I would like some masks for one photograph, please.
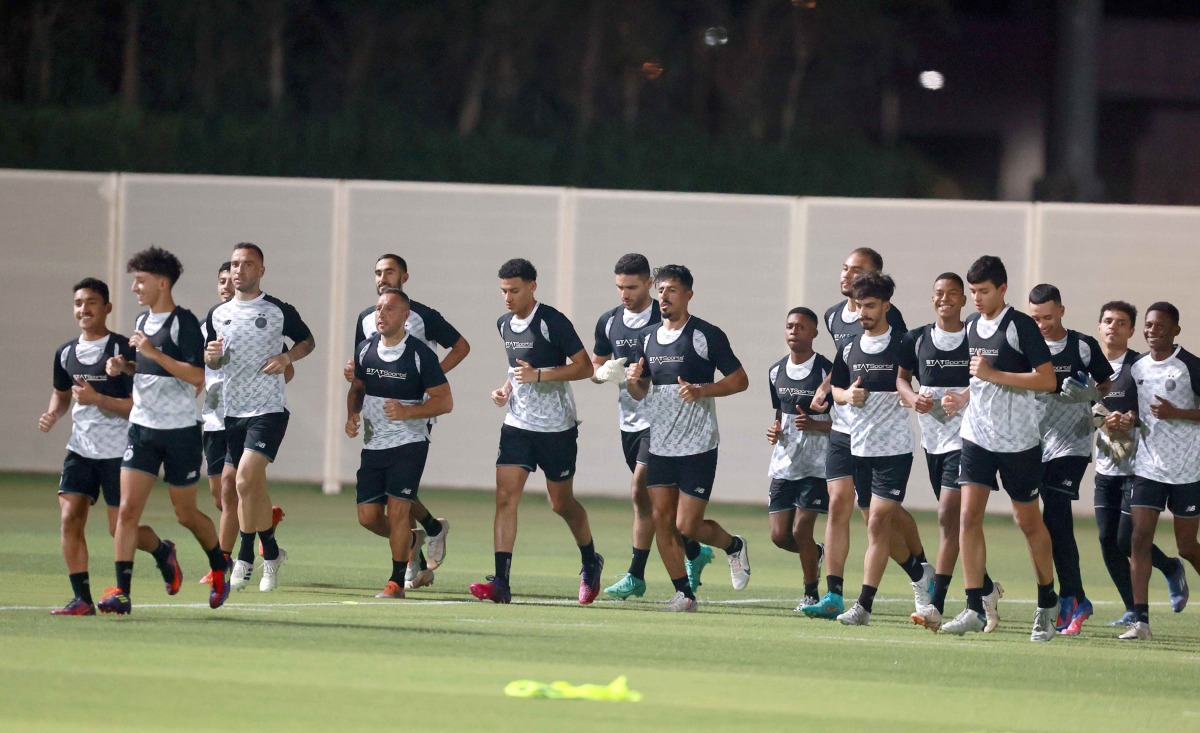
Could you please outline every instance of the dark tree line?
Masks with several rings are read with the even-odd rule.
[[[739,150],[813,151],[821,140],[851,140],[863,150],[889,156],[885,100],[889,83],[913,58],[909,31],[915,24],[952,26],[945,0],[373,0],[0,0],[0,110],[36,112],[106,109],[110,121],[119,114],[151,125],[165,118],[253,125],[267,119],[281,132],[309,128],[308,138],[313,124],[340,124],[338,135],[353,136],[366,128],[413,131],[434,136],[445,149],[447,138],[503,137],[556,147],[547,155],[603,158],[605,145],[622,155],[652,140],[695,140],[697,155]],[[329,174],[325,169],[291,173]]]

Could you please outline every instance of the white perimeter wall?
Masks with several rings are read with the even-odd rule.
[[[506,360],[493,324],[504,309],[494,273],[508,257],[528,257],[539,269],[539,298],[568,313],[589,348],[599,313],[618,304],[611,267],[624,252],[643,252],[655,266],[671,262],[689,265],[696,278],[692,312],[723,327],[751,377],[750,390],[718,402],[723,441],[716,491],[717,500],[764,502],[769,448],[762,437],[771,415],[765,384],[767,367],[786,352],[781,333],[785,312],[804,304],[820,313],[837,300],[839,266],[851,249],[868,245],[880,251],[899,286],[895,300],[912,327],[933,319],[928,294],[934,277],[947,269],[961,274],[981,254],[1001,255],[1009,267],[1011,302],[1021,306],[1031,285],[1051,281],[1064,292],[1068,327],[1094,334],[1099,304],[1120,297],[1144,309],[1152,300],[1169,299],[1183,311],[1183,344],[1191,346],[1189,324],[1200,315],[1200,290],[1193,285],[1200,258],[1200,210],[1174,208],[802,198],[598,191],[546,188],[219,177],[0,171],[0,239],[5,371],[12,374],[0,420],[0,469],[58,471],[69,426],[43,436],[35,426],[49,399],[51,359],[56,346],[78,334],[71,313],[71,284],[87,275],[107,279],[114,294],[113,330],[128,332],[136,310],[123,264],[132,253],[153,243],[175,251],[186,265],[175,298],[202,318],[215,301],[215,270],[239,241],[254,241],[266,251],[265,290],[297,306],[317,337],[318,351],[301,363],[287,393],[293,419],[272,476],[351,488],[360,444],[343,436],[345,385],[340,372],[351,352],[354,316],[373,301],[373,265],[378,254],[395,251],[410,263],[409,295],[441,311],[473,345],[470,357],[450,375],[457,409],[438,423],[425,481],[432,485],[489,488],[502,413],[487,397],[503,378]],[[626,496],[629,477],[619,454],[614,387],[583,382],[574,384],[583,422],[576,487],[583,493]],[[910,480],[909,503],[916,508],[935,506],[920,455]],[[831,357],[832,343],[823,331],[817,348]],[[1086,490],[1079,509],[1091,509]]]

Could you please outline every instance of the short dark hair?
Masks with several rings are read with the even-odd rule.
[[[533,282],[537,280],[537,271],[533,264],[528,260],[521,258],[515,258],[507,261],[500,267],[498,274],[499,279],[508,279],[519,278],[528,282]]]
[[[1035,286],[1029,293],[1029,302],[1032,304],[1044,304],[1049,302],[1053,302],[1058,305],[1062,306],[1062,299],[1061,294],[1058,288],[1050,284],[1043,283]]]
[[[231,271],[231,261],[226,261],[221,264],[218,270],[218,276],[226,272]]]
[[[852,251],[850,256],[864,256],[870,260],[873,268],[876,272],[882,271],[883,267],[883,258],[877,251],[869,247],[861,247]]]
[[[851,295],[857,302],[869,298],[877,298],[882,301],[890,301],[895,292],[895,282],[890,276],[877,272],[868,272],[858,275],[851,284]]]
[[[177,282],[183,271],[183,266],[180,260],[172,253],[156,246],[152,246],[133,255],[127,262],[127,272],[145,272],[153,275],[167,277],[170,281],[172,286]]]
[[[966,278],[969,284],[977,285],[989,281],[998,288],[1007,284],[1007,271],[1001,259],[991,255],[984,255],[976,260],[968,270]]]
[[[247,242],[242,242],[235,245],[234,250],[235,252],[239,250],[247,250],[254,251],[259,256],[260,260],[265,264],[265,256],[262,249],[258,245]]]
[[[380,297],[387,295],[397,295],[407,305],[411,305],[411,301],[408,295],[398,288],[386,287],[380,293]]]
[[[391,253],[385,253],[376,258],[376,262],[386,259],[393,260],[402,271],[406,273],[408,272],[407,264],[405,260],[398,255]]]
[[[650,265],[647,258],[643,255],[636,253],[630,253],[621,257],[617,262],[614,269],[614,274],[619,275],[629,275],[645,277],[649,277],[651,273]]]
[[[966,287],[961,277],[956,273],[947,271],[939,275],[935,279],[935,283],[942,280],[948,280],[957,284],[962,290]]]
[[[799,306],[793,308],[788,312],[787,316],[798,314],[810,319],[819,330],[820,320],[814,311],[806,307]]]
[[[90,290],[101,296],[104,303],[106,304],[110,302],[110,294],[108,285],[104,281],[91,277],[86,277],[75,284],[72,288],[72,293],[82,289]]]
[[[654,270],[653,277],[656,284],[666,280],[676,280],[688,290],[692,289],[694,281],[691,272],[686,266],[674,264],[668,264]]]
[[[1152,304],[1147,308],[1146,313],[1148,318],[1149,313],[1155,311],[1161,311],[1167,313],[1172,319],[1177,326],[1179,324],[1180,316],[1179,311],[1175,305],[1165,301],[1159,301]]]
[[[1108,302],[1101,306],[1099,316],[1099,320],[1103,321],[1104,313],[1109,311],[1118,312],[1126,314],[1129,318],[1131,326],[1136,325],[1137,313],[1137,308],[1128,302],[1119,300],[1116,300]]]

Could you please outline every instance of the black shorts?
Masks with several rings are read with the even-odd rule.
[[[68,451],[63,464],[58,494],[76,494],[88,497],[91,504],[95,504],[102,492],[106,505],[112,509],[120,506],[120,480],[121,458],[101,459],[93,459]]]
[[[852,478],[856,496],[856,503],[859,508],[867,508],[870,504],[870,475],[851,453],[851,440],[849,434],[836,431],[830,431],[826,459],[826,468],[827,482],[848,477]]]
[[[426,439],[386,449],[361,451],[360,466],[357,473],[357,504],[384,504],[389,498],[408,501],[416,500],[422,475],[425,468],[430,443]]]
[[[827,514],[828,493],[826,480],[818,477],[806,477],[801,479],[792,480],[782,479],[772,479],[769,488],[769,514],[797,509],[820,514]]]
[[[1133,476],[1109,476],[1101,474],[1095,474],[1094,508],[1099,509],[1119,510],[1124,514],[1130,514],[1130,504],[1133,481]]]
[[[943,454],[932,454],[926,453],[926,460],[930,483],[936,498],[940,501],[942,489],[959,490],[958,481],[960,466],[961,451],[951,451]]]
[[[539,467],[545,474],[548,482],[561,482],[572,478],[576,470],[578,427],[559,432],[535,432],[506,424],[502,426],[496,465],[521,467],[533,474]]]
[[[1133,480],[1132,494],[1130,504],[1131,508],[1151,508],[1161,512],[1169,508],[1174,516],[1182,518],[1191,518],[1200,516],[1200,482],[1181,484],[1170,484],[1136,476]]]
[[[630,471],[633,472],[638,464],[644,464],[648,463],[650,437],[648,428],[644,430],[633,432],[621,431],[621,441],[623,454]]]
[[[157,476],[161,467],[165,481],[169,486],[187,487],[196,483],[199,477],[202,457],[201,424],[197,423],[193,426],[174,429],[154,429],[131,423],[128,434],[128,443],[121,465],[122,470],[135,470]]]
[[[896,455],[871,457],[855,457],[858,466],[862,466],[864,478],[869,475],[869,489],[872,496],[902,504],[904,499],[913,461],[913,453],[905,453]]]
[[[699,499],[706,501],[710,498],[714,483],[718,459],[718,447],[706,452],[685,456],[661,456],[649,453],[647,466],[646,483],[648,488],[661,487],[675,487],[681,492]]]
[[[227,447],[225,461],[236,470],[244,451],[248,450],[266,456],[270,462],[274,462],[283,439],[290,419],[290,412],[286,411],[241,418],[225,417]]]
[[[203,432],[203,449],[207,473],[208,477],[218,476],[222,473],[226,460],[227,447],[225,430]]]
[[[1069,496],[1073,500],[1078,500],[1080,486],[1091,458],[1083,456],[1064,456],[1042,463],[1042,470],[1041,483],[1043,491],[1052,491]]]
[[[997,474],[1011,500],[1018,503],[1029,503],[1037,500],[1041,475],[1041,446],[1037,445],[1027,450],[1018,452],[992,452],[964,439],[960,457],[959,487],[965,484],[983,485],[998,492]]]

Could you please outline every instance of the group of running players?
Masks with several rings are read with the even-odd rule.
[[[1189,599],[1183,557],[1200,571],[1200,360],[1176,344],[1180,314],[1170,303],[1154,302],[1143,316],[1147,354],[1130,350],[1138,309],[1122,300],[1100,306],[1098,339],[1064,328],[1062,295],[1052,284],[1033,287],[1025,313],[1006,304],[1007,272],[998,257],[980,257],[965,274],[942,273],[931,286],[935,321],[911,331],[892,302],[895,286],[876,251],[860,247],[842,264],[840,301],[820,316],[806,307],[792,308],[784,322],[788,353],[767,371],[771,401],[769,513],[772,542],[800,559],[804,595],[795,611],[849,625],[869,625],[877,589],[890,557],[908,574],[914,592],[914,624],[955,635],[996,629],[1003,588],[987,574],[983,516],[992,491],[1004,487],[1033,562],[1038,592],[1031,641],[1077,634],[1094,610],[1083,589],[1071,507],[1090,461],[1096,464],[1095,509],[1104,560],[1125,607],[1121,639],[1150,640],[1148,588],[1152,567],[1165,575],[1172,609],[1181,612]],[[51,402],[38,424],[45,433],[70,409],[72,428],[59,486],[63,551],[74,596],[56,615],[129,614],[135,550],[151,553],[171,596],[183,582],[174,544],[139,522],[161,469],[179,522],[191,531],[209,558],[210,607],[249,584],[261,554],[260,591],[274,591],[287,556],[274,535],[283,512],[270,501],[266,477],[289,424],[284,392],[295,362],[312,353],[316,341],[295,308],[261,291],[266,256],[256,244],[240,243],[216,274],[220,301],[202,322],[172,299],[183,266],[171,252],[151,246],[127,262],[141,312],[129,339],[108,330],[109,286],[92,277],[73,285],[74,313],[81,333],[56,351]],[[751,573],[747,541],[705,516],[716,473],[719,439],[715,399],[746,391],[750,379],[721,328],[690,314],[693,274],[681,264],[652,269],[644,255],[627,253],[613,268],[621,303],[599,317],[590,354],[567,316],[537,299],[537,270],[527,259],[508,260],[497,273],[507,312],[495,322],[509,361],[506,377],[490,398],[505,411],[496,464],[495,573],[468,589],[477,599],[510,603],[518,504],[530,473],[543,470],[552,509],[567,523],[581,554],[580,604],[599,597],[605,558],[597,552],[585,509],[573,493],[579,421],[570,381],[616,384],[622,450],[632,477],[632,560],[605,595],[619,600],[643,596],[652,541],[675,588],[664,612],[695,612],[701,575],[716,547],[725,550],[735,591],[747,587]],[[359,524],[389,541],[393,570],[378,598],[404,598],[406,591],[430,585],[446,554],[450,523],[428,511],[418,494],[435,420],[455,407],[447,374],[470,353],[470,344],[438,311],[408,298],[408,263],[387,253],[375,262],[376,302],[359,315],[349,362],[346,435],[364,439],[356,486]],[[928,563],[914,518],[902,507],[915,452],[909,411],[915,411],[938,512],[940,539],[936,560]],[[116,583],[95,603],[90,590],[85,526],[88,510],[103,494],[115,545]],[[843,586],[854,504],[867,522],[863,587],[847,610]],[[944,621],[946,594],[961,553],[967,602],[960,614]],[[1172,511],[1179,557],[1168,557],[1153,542],[1161,511]],[[220,520],[216,526],[196,503],[202,455]],[[833,359],[814,352],[813,342],[823,324],[835,341]],[[813,538],[821,514],[827,515],[823,544]],[[826,565],[826,594],[819,595],[821,565]],[[969,293],[976,312],[963,319]]]

